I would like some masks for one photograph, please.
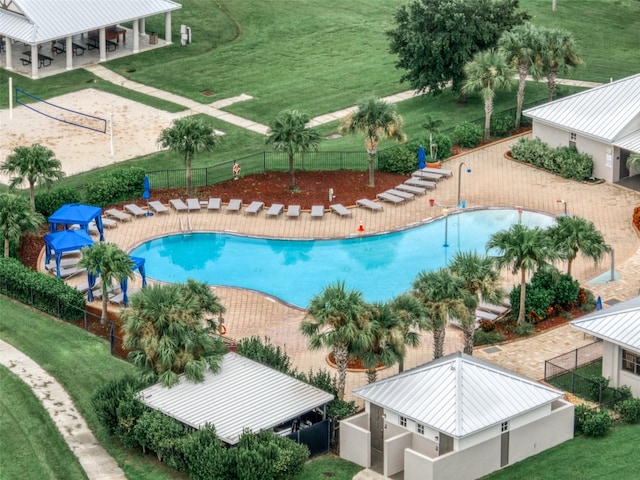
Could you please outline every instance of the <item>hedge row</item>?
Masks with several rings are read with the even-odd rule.
[[[591,177],[593,169],[593,158],[591,155],[579,153],[575,147],[563,147],[553,148],[544,143],[539,138],[531,139],[522,137],[511,147],[511,155],[514,159],[543,168],[566,178],[577,180],[586,180]]]
[[[0,287],[3,291],[10,292],[10,296],[23,303],[34,307],[42,311],[66,320],[75,320],[79,318],[84,310],[86,302],[84,295],[76,289],[67,285],[61,280],[56,277],[36,272],[24,266],[19,260],[12,258],[0,257]]]

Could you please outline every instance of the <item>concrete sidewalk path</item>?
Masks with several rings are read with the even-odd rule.
[[[89,428],[85,420],[77,410],[70,396],[56,380],[30,358],[9,344],[0,340],[0,364],[6,367],[28,385],[47,411],[64,439],[78,459],[87,476],[91,480],[126,480],[126,476],[115,461],[99,443]]]

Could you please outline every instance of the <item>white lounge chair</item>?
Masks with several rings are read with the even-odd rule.
[[[282,212],[284,208],[284,204],[272,204],[269,208],[265,213],[265,217],[273,216],[277,218]]]
[[[249,214],[253,214],[257,216],[259,212],[264,206],[264,202],[258,201],[252,201],[249,206],[245,209],[245,215]]]
[[[210,210],[214,210],[219,211],[221,208],[221,202],[222,204],[221,198],[210,198],[208,202],[207,208],[210,212]]]
[[[240,212],[240,211],[242,207],[242,200],[240,199],[231,199],[228,204],[226,208],[227,213],[228,212]]]
[[[406,201],[405,199],[392,194],[385,192],[383,192],[376,195],[376,196],[379,200],[383,200],[397,205],[398,204]]]
[[[300,214],[301,208],[299,205],[289,205],[287,209],[286,215],[287,217],[298,218]]]
[[[86,268],[82,268],[75,266],[71,266],[69,267],[60,267],[60,277],[63,278],[67,278],[71,277],[75,275],[86,271]],[[55,266],[51,271],[55,276],[57,274]]]
[[[415,199],[415,195],[412,193],[395,189],[390,189],[385,192],[405,199],[406,200],[411,200]]]
[[[396,190],[399,190],[404,191],[418,195],[421,195],[426,194],[427,189],[422,187],[415,186],[403,184],[400,184],[395,187]]]
[[[159,214],[163,213],[167,213],[170,211],[169,210],[162,202],[158,201],[150,201],[149,204],[150,209],[154,211],[155,213]]]
[[[366,208],[368,208],[374,212],[383,210],[383,205],[377,202],[367,199],[360,199],[356,201],[356,205]]]
[[[475,313],[475,317],[479,319],[483,320],[496,321],[499,316],[499,315],[482,310],[476,308]]]
[[[124,212],[122,212],[116,209],[109,209],[104,212],[107,216],[115,218],[121,221],[122,222],[126,221],[130,221],[132,220],[132,216]]]
[[[338,214],[340,217],[351,216],[352,214],[351,210],[348,209],[341,204],[332,204],[334,205],[330,205],[330,210]]]
[[[412,173],[412,177],[420,178],[420,179],[432,181],[439,181],[444,177],[442,176],[444,175],[427,172],[421,171],[423,170],[419,170]]]
[[[107,218],[101,218],[102,224],[104,228],[116,228],[119,224],[114,220]],[[95,222],[91,222],[90,226],[92,223],[95,227]]]
[[[428,181],[424,180],[414,177],[413,177],[403,182],[407,185],[415,186],[424,188],[428,189],[432,189],[436,188],[436,186],[435,182]]]
[[[311,217],[314,218],[323,218],[324,214],[324,208],[325,207],[316,205],[311,207]]]
[[[171,199],[169,202],[172,207],[179,213],[180,212],[187,211],[187,213],[189,209],[187,205],[180,199]]]
[[[86,281],[74,287],[80,292],[85,293],[88,291],[89,287],[88,281]],[[98,277],[94,285],[93,289],[99,288],[101,285],[101,277]]]
[[[125,210],[136,217],[141,216],[146,216],[147,212],[140,208],[138,205],[134,204],[128,204],[124,206]]]
[[[61,268],[69,268],[77,266],[77,265],[81,258],[79,257],[75,257],[71,258],[65,258],[61,259],[59,264]],[[46,265],[45,264],[45,269],[49,271],[55,271],[56,265],[55,258],[51,258],[53,259]]]
[[[442,176],[449,177],[453,174],[452,170],[436,168],[426,167],[421,169],[421,171],[430,173],[441,174]]]
[[[196,198],[191,198],[187,199],[187,207],[189,212],[194,211],[200,211],[201,209],[200,203],[198,199]]]
[[[479,309],[483,310],[500,315],[502,315],[506,313],[510,310],[509,308],[501,305],[497,305],[481,302],[478,306]]]

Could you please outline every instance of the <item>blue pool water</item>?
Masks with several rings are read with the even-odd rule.
[[[492,209],[462,212],[448,217],[448,248],[444,248],[445,220],[441,219],[428,224],[394,233],[337,240],[288,240],[257,238],[217,233],[195,233],[189,236],[177,235],[168,236],[146,242],[132,251],[131,255],[146,258],[145,266],[147,277],[168,282],[184,282],[190,277],[210,284],[248,288],[275,296],[286,302],[305,308],[312,296],[320,292],[324,286],[343,279],[347,287],[360,290],[368,302],[388,300],[408,290],[419,272],[425,270],[434,270],[447,265],[457,251],[485,251],[485,245],[492,234],[518,222],[518,211],[511,209]],[[554,221],[553,217],[538,213],[524,211],[522,215],[522,223],[529,226],[549,227]]]

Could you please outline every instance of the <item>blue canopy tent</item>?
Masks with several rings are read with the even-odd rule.
[[[100,241],[104,241],[104,234],[101,215],[103,210],[99,207],[80,204],[65,204],[48,218],[50,231],[52,233],[57,231],[59,225],[63,225],[65,230],[71,225],[76,224],[80,225],[88,235],[88,225],[94,220],[100,235]]]
[[[82,230],[65,230],[60,232],[50,233],[44,236],[46,257],[45,264],[49,263],[53,254],[55,254],[56,264],[56,274],[60,278],[60,263],[63,252],[78,250],[86,246],[91,246],[94,242],[88,233]]]
[[[144,288],[147,284],[145,270],[144,266],[145,264],[145,259],[140,257],[136,257],[131,256],[129,257],[133,262],[132,270],[138,270],[142,278],[142,285]],[[97,280],[97,276],[92,275],[88,272],[88,284],[89,288],[87,292],[87,297],[89,302],[93,301],[93,289]],[[128,284],[128,280],[126,277],[121,283],[121,289],[123,293],[123,302],[124,306],[128,306],[128,298],[127,294]]]

